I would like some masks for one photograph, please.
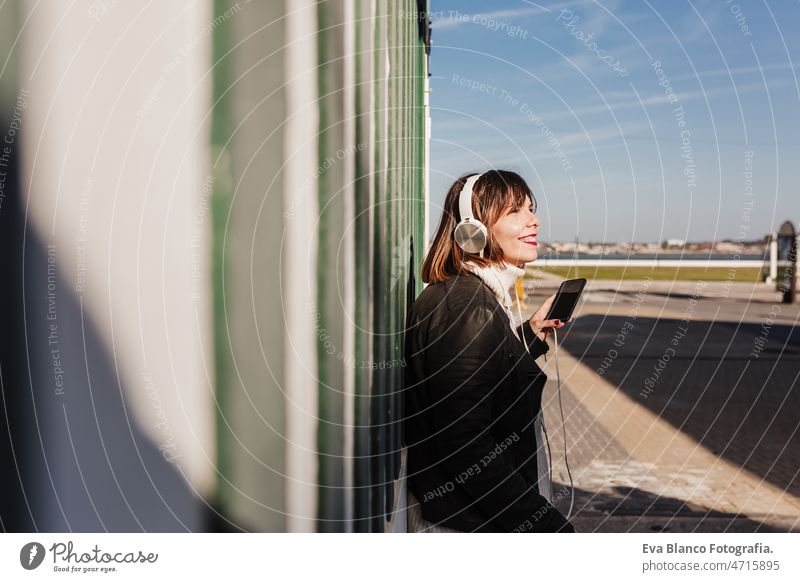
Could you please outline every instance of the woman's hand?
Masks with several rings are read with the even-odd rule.
[[[530,326],[534,332],[543,342],[554,329],[560,329],[573,320],[571,318],[565,322],[555,319],[547,320],[545,319],[557,294],[552,294],[532,316],[529,321]]]

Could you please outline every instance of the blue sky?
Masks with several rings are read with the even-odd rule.
[[[559,2],[431,0],[432,31],[431,76],[431,237],[440,220],[442,200],[451,182],[462,173],[495,167],[515,170],[523,175],[538,196],[543,240],[628,241],[755,239],[777,228],[785,219],[800,220],[800,40],[796,29],[800,19],[800,2],[654,1]]]

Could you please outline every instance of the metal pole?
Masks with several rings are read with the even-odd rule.
[[[772,233],[769,245],[769,251],[770,255],[769,262],[769,283],[772,283],[777,280],[777,272],[778,250],[777,233]]]

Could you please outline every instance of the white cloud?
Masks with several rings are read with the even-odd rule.
[[[433,20],[432,24],[435,30],[449,29],[458,27],[469,22],[473,19],[484,19],[505,20],[512,21],[529,16],[537,16],[543,14],[548,14],[555,10],[559,10],[565,7],[588,3],[584,0],[582,1],[576,0],[574,1],[564,2],[545,7],[532,2],[525,2],[530,5],[525,8],[521,8],[509,10],[500,10],[492,12],[471,14],[467,14],[461,13],[455,10],[447,11],[451,14],[450,18]],[[436,11],[431,11],[435,15]]]
[[[715,69],[703,71],[698,71],[696,75],[694,72],[683,75],[671,77],[675,80],[697,79],[698,78],[702,81],[705,77],[724,76],[732,76],[753,73],[759,74],[763,71],[772,70],[800,70],[800,65],[795,65],[792,63],[770,63],[759,66],[755,65],[742,67],[735,67],[724,69]]]

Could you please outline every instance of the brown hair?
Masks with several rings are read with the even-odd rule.
[[[435,283],[443,281],[452,276],[467,273],[463,263],[467,258],[476,265],[484,266],[504,262],[504,256],[500,247],[492,235],[492,226],[510,209],[518,209],[530,199],[535,204],[532,192],[524,180],[515,172],[504,170],[491,170],[484,173],[476,182],[473,188],[472,203],[473,216],[486,226],[488,233],[487,244],[482,257],[477,254],[464,252],[455,242],[454,229],[461,219],[459,209],[459,195],[467,179],[476,173],[463,175],[452,184],[445,199],[442,217],[437,232],[422,266],[422,280],[426,283]]]

